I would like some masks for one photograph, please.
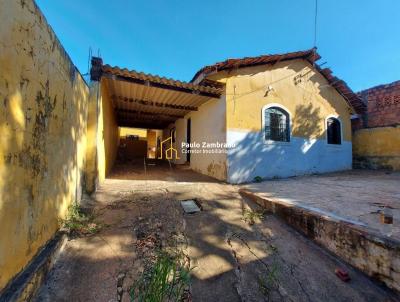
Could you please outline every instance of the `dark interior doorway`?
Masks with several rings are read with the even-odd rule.
[[[189,146],[187,149],[187,155],[186,153],[187,158],[187,162],[190,162],[190,150],[191,134],[191,119],[189,119],[191,118],[187,119],[187,142]]]

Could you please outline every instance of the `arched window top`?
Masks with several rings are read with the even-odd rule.
[[[269,107],[263,108],[263,122],[264,134],[265,140],[271,141],[290,142],[290,117],[288,112],[284,109],[280,107],[276,106]]]
[[[334,117],[330,117],[326,119],[327,135],[327,143],[330,144],[337,144],[335,145],[341,144],[341,124],[339,119]]]

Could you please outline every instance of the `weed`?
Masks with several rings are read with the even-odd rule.
[[[264,296],[269,297],[273,289],[274,290],[278,285],[278,278],[279,268],[276,262],[274,262],[271,267],[272,268],[268,270],[266,278],[264,279],[259,278],[258,281],[260,290]]]
[[[84,235],[93,234],[99,231],[100,225],[93,222],[93,217],[84,213],[78,205],[74,204],[69,207],[66,219],[62,221],[62,225],[64,229],[68,231],[69,234],[74,235]]]
[[[139,279],[130,290],[130,297],[132,302],[151,302],[174,301],[182,301],[185,297],[185,293],[187,293],[190,282],[190,269],[185,265],[185,261],[183,253],[179,253],[173,254],[161,251],[157,255],[156,260],[153,265],[144,271]]]
[[[264,211],[254,211],[250,209],[245,209],[243,212],[243,220],[249,224],[249,225],[253,225],[254,224],[256,220],[261,220],[264,216]]]
[[[269,246],[270,250],[274,253],[277,253],[278,252],[278,248],[274,245],[270,244]]]
[[[253,181],[254,179],[254,182],[260,183],[258,182],[262,182],[263,178],[259,176],[255,176],[257,177],[254,177]]]

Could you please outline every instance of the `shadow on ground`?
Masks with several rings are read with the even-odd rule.
[[[285,225],[273,216],[266,215],[251,226],[242,219],[244,211],[257,210],[256,206],[241,198],[236,187],[218,182],[204,182],[202,176],[190,171],[184,171],[183,175],[175,175],[174,178],[185,179],[189,173],[191,181],[182,182],[162,179],[162,172],[159,180],[129,180],[107,179],[94,196],[94,211],[97,221],[104,226],[98,233],[92,236],[71,239],[65,247],[59,259],[39,293],[37,301],[119,301],[129,301],[128,291],[145,267],[147,260],[157,248],[175,244],[184,250],[189,259],[192,270],[191,296],[193,301],[384,301],[393,298],[390,292],[376,284],[359,272],[346,265]],[[178,200],[196,198],[204,210],[194,215],[184,215]],[[335,276],[334,269],[341,266],[349,271],[352,280],[345,284]]]

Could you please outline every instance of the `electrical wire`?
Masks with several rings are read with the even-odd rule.
[[[251,90],[247,92],[236,94],[238,93],[227,93],[224,95],[229,96],[233,96],[237,98],[239,98],[256,92],[262,90],[264,90],[273,84],[275,84],[279,82],[289,78],[294,77],[297,75],[302,75],[302,71],[303,73],[305,69],[304,67],[303,69],[293,74],[291,74],[276,80],[268,83],[268,84],[263,85],[258,88]]]
[[[291,77],[295,77],[296,75],[300,75],[305,76],[306,74],[301,75],[304,69],[300,70],[302,71],[297,72],[294,74],[286,76],[282,78],[269,83],[267,85],[263,85],[262,87],[255,89],[245,93],[240,94],[236,94],[234,88],[234,93],[232,94],[226,94],[228,97],[228,95],[232,95],[236,99],[258,91],[266,89],[269,86],[276,83]],[[318,0],[315,0],[314,22],[314,39],[313,44],[314,54],[316,53],[317,35],[317,29],[318,9]],[[315,60],[313,60],[313,67],[315,67]],[[307,72],[307,75],[310,71],[311,73],[311,70]]]
[[[317,46],[316,47],[317,39],[317,25],[318,9],[318,0],[315,0],[315,7],[314,24],[314,41],[313,46],[315,50]]]

